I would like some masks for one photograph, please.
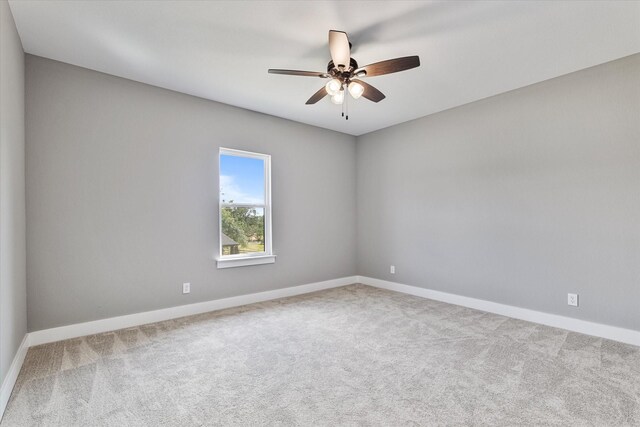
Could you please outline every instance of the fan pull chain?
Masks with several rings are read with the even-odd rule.
[[[345,90],[344,101],[344,102],[346,105],[346,116],[345,118],[348,122],[349,117],[348,108],[348,100],[349,96],[348,95],[347,90]]]
[[[344,104],[346,100],[345,99],[343,94],[343,102],[341,104],[341,109],[342,113],[341,114],[343,118],[345,115],[345,106]],[[344,84],[342,87],[344,88]],[[342,89],[343,91],[345,90],[343,89]]]

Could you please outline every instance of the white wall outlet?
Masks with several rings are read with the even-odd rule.
[[[392,265],[390,267],[390,274],[395,274],[395,267],[396,266]]]
[[[190,283],[183,283],[182,286],[182,292],[183,294],[187,294],[190,293]]]
[[[577,307],[578,305],[578,294],[568,293],[568,299],[567,303],[569,306],[573,306]]]

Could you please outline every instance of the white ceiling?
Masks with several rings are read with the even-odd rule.
[[[253,1],[44,1],[10,0],[10,5],[26,52],[224,103],[354,135],[359,135],[628,55],[640,52],[640,2],[586,1],[582,2],[540,1],[452,1],[448,2],[416,1],[315,1],[281,2]],[[329,58],[327,39],[328,29],[346,30],[353,45],[352,56],[362,65],[386,59],[418,54],[422,64],[419,68],[396,74],[366,79],[388,96],[378,105],[363,99],[350,103],[350,121],[340,118],[340,109],[326,98],[312,107],[304,103],[325,82],[319,78],[269,75],[268,67],[324,71]]]

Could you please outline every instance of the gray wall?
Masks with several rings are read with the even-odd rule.
[[[355,274],[355,137],[349,136],[165,90],[27,54],[27,221],[29,330],[38,330],[67,324],[321,281]],[[273,242],[276,264],[217,270],[214,259],[218,243],[217,156],[219,146],[272,154]],[[191,282],[191,294],[182,296],[180,284]]]
[[[640,55],[636,55],[359,137],[357,143],[358,241],[358,274],[466,296],[640,330]],[[580,293],[580,308],[567,307],[567,292]],[[389,264],[396,264],[396,275],[389,274]]]
[[[356,138],[259,114],[32,56],[27,56],[27,182],[29,330],[33,330],[358,274],[639,330],[638,304],[640,289],[640,54]],[[217,271],[213,258],[217,250],[217,151],[219,146],[270,153],[273,157],[274,248],[278,258],[275,264]],[[580,293],[580,308],[566,306],[566,292]],[[192,294],[183,297],[179,287],[184,280],[192,283]],[[397,265],[397,274],[389,275],[389,264]]]
[[[8,4],[5,0],[0,0],[0,7],[0,384],[4,379],[8,369],[26,332],[27,321],[26,312],[25,245],[25,124],[24,89],[24,52]]]

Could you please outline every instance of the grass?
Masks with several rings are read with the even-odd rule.
[[[264,243],[256,242],[249,242],[248,244],[240,247],[239,250],[240,253],[264,252]]]

